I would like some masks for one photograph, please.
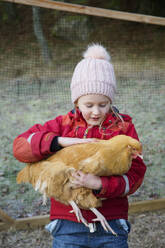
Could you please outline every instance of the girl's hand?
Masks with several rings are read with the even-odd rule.
[[[76,171],[72,173],[72,175],[74,179],[71,180],[72,185],[73,184],[72,188],[75,188],[84,187],[92,189],[97,190],[101,189],[102,185],[102,184],[101,180],[99,176],[96,176],[92,174],[84,174],[84,173],[80,171]]]
[[[65,147],[77,144],[87,143],[94,142],[98,142],[98,139],[94,138],[88,138],[84,139],[76,138],[62,137],[58,137],[58,144],[63,147]]]

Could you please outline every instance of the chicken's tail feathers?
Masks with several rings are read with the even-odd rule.
[[[36,182],[35,187],[35,191],[39,191],[41,193],[45,193],[45,189],[46,189],[48,185],[47,181],[45,181],[41,182],[41,178],[39,178]]]
[[[41,183],[41,178],[39,178],[36,183],[35,186],[35,191],[39,191],[43,196],[43,203],[41,204],[46,205],[47,199],[46,189],[47,187],[48,186],[46,181],[45,181]]]
[[[17,176],[16,180],[18,184],[23,183],[25,183],[30,182],[29,173],[29,166],[28,165],[24,167],[17,175]]]

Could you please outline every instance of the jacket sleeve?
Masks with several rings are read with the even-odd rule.
[[[36,162],[41,160],[61,148],[58,145],[57,139],[61,134],[61,116],[60,116],[55,119],[47,122],[43,125],[39,124],[36,124],[26,131],[14,139],[13,146],[13,154],[18,161],[26,163]],[[51,144],[53,144],[53,149],[51,149]]]
[[[133,159],[132,164],[130,169],[125,175],[121,176],[119,176],[101,177],[102,183],[102,187],[101,191],[97,194],[97,197],[105,198],[109,198],[120,197],[127,195],[132,194],[139,188],[143,181],[144,176],[146,171],[146,167],[142,159],[138,157],[135,159]],[[133,124],[131,123],[128,130],[127,131],[126,135],[130,136],[134,138],[138,139],[138,136]]]

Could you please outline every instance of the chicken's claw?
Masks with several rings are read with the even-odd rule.
[[[73,209],[74,210],[69,211],[72,212],[74,212],[79,222],[81,221],[84,225],[88,227],[88,223],[82,215],[81,211],[75,202],[71,200],[70,202],[69,202]]]
[[[90,208],[90,209],[97,217],[98,218],[92,220],[95,221],[100,221],[102,226],[103,226],[104,230],[108,232],[109,231],[111,231],[113,235],[117,236],[116,232],[114,232],[114,231],[110,226],[104,216],[95,208]]]

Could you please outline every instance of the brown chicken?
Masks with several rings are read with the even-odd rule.
[[[27,182],[32,184],[33,187],[44,195],[44,198],[49,197],[53,197],[58,201],[67,205],[71,205],[79,221],[81,220],[86,226],[88,224],[81,214],[80,208],[85,209],[90,209],[97,216],[97,220],[101,221],[104,229],[112,231],[113,234],[115,234],[102,214],[96,209],[102,205],[101,199],[96,198],[91,189],[89,189],[82,187],[76,189],[72,188],[72,172],[75,170],[79,170],[85,173],[90,173],[99,176],[122,175],[128,171],[134,158],[141,155],[142,151],[142,146],[140,142],[126,135],[119,135],[107,140],[98,140],[98,142],[74,145],[64,148],[45,160],[39,162],[27,164],[18,174],[17,179],[17,183]]]

